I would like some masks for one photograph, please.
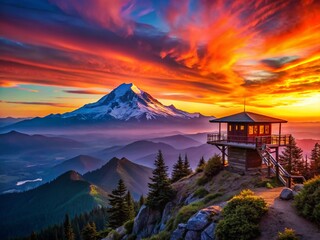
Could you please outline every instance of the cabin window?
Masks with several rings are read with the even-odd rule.
[[[232,131],[232,125],[229,125],[229,131]]]
[[[249,126],[249,131],[248,131],[251,136],[253,133],[253,126]]]
[[[259,134],[264,134],[264,125],[260,125],[259,128]]]
[[[238,125],[236,125],[235,128],[236,132],[238,129]]]
[[[265,133],[267,134],[271,133],[269,131],[269,125],[266,125],[265,128]]]
[[[254,128],[254,134],[257,135],[258,133],[258,126],[255,125]]]
[[[244,129],[244,125],[240,125],[240,130],[243,131]]]

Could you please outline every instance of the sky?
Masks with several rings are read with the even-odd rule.
[[[96,101],[122,83],[133,83],[166,105],[174,104],[178,108],[191,112],[195,112],[218,117],[243,111],[244,99],[246,104],[246,110],[282,118],[292,121],[320,121],[320,0],[135,0],[0,0],[0,117],[33,117],[70,111],[87,103]]]

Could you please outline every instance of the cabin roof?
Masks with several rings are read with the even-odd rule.
[[[230,123],[287,123],[287,121],[285,120],[280,119],[267,116],[255,113],[249,112],[243,112],[239,113],[224,117],[211,120],[209,121],[211,122]]]

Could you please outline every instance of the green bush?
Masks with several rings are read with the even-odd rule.
[[[127,221],[124,225],[125,230],[126,228],[126,233],[129,234],[131,234],[133,229],[134,221],[134,219]]]
[[[282,232],[279,232],[278,235],[277,240],[299,240],[299,239],[296,234],[294,230],[292,229],[284,228],[286,229]]]
[[[173,228],[171,229],[175,229],[179,223],[186,223],[188,219],[203,207],[203,203],[200,201],[201,202],[196,202],[182,207],[178,212],[174,221]]]
[[[209,193],[205,188],[201,187],[199,188],[194,192],[193,196],[195,197],[202,198],[208,194]]]
[[[267,210],[267,206],[265,201],[261,198],[254,195],[252,191],[248,190],[243,190],[239,195],[235,196],[229,201],[227,205],[223,210],[223,214],[224,218],[219,222],[217,226],[216,233],[217,237],[221,240],[233,239],[246,240],[254,239],[259,235],[259,231],[258,224],[260,220],[263,215]]]
[[[304,187],[295,198],[294,203],[299,213],[319,225],[320,225],[320,176],[316,176],[315,178],[311,179],[304,184]]]

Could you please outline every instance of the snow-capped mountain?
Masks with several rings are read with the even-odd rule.
[[[193,114],[177,109],[173,105],[165,106],[146,92],[143,91],[133,84],[125,84],[125,82],[96,102],[94,103],[87,104],[77,110],[59,115],[61,118],[75,118],[81,120],[107,120],[111,119],[124,121],[135,120],[149,120],[163,118],[178,118],[185,119],[200,118],[200,113],[193,113]]]

